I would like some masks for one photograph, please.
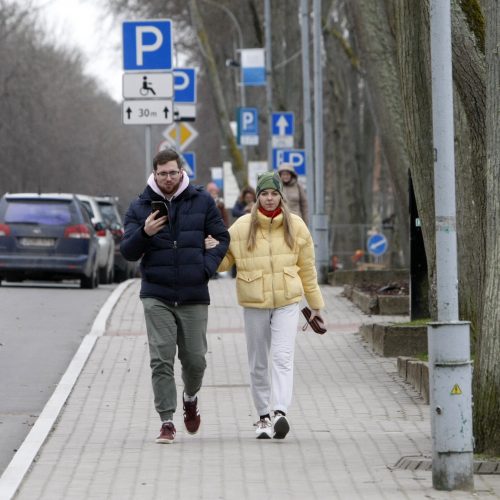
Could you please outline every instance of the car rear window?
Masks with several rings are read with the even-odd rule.
[[[121,223],[121,222],[118,217],[113,205],[109,203],[103,202],[98,202],[102,215],[105,220],[107,224],[117,223]]]
[[[24,200],[20,201],[11,201],[7,205],[5,216],[5,223],[26,223],[52,225],[64,225],[71,223],[71,203],[68,201],[28,201]]]

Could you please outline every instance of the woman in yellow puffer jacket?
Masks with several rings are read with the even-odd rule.
[[[319,316],[324,303],[317,281],[313,241],[307,226],[299,216],[291,214],[282,196],[283,188],[279,176],[272,172],[265,172],[259,177],[257,187],[257,201],[251,213],[238,218],[229,229],[231,240],[228,251],[217,271],[228,271],[235,263],[237,270],[236,285],[239,304],[244,307],[245,330],[250,371],[252,397],[260,419],[255,425],[257,438],[269,438],[284,439],[290,428],[286,414],[292,398],[294,349],[300,309],[299,304],[304,295],[314,316]],[[206,241],[207,249],[218,243],[209,237]],[[274,410],[274,417],[271,421],[270,410]]]

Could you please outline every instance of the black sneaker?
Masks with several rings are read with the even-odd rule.
[[[275,439],[284,439],[290,430],[290,426],[287,419],[284,415],[280,414],[276,414],[274,418],[273,427],[274,432],[273,437]]]

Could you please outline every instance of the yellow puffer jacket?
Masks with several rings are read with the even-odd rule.
[[[286,245],[284,237],[283,213],[271,219],[258,212],[257,214],[260,226],[257,232],[257,241],[255,249],[251,252],[247,249],[247,238],[250,227],[251,215],[247,214],[237,219],[229,229],[231,239],[229,249],[217,271],[228,271],[235,262],[237,269],[237,293],[239,304],[244,307],[261,308],[276,308],[301,301],[303,294],[312,309],[320,309],[325,306],[317,280],[313,240],[304,221],[296,215],[291,214],[295,240],[295,246],[293,250]]]

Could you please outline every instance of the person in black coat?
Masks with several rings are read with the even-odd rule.
[[[207,282],[215,273],[229,246],[229,234],[212,197],[204,189],[190,184],[187,174],[182,167],[182,160],[174,149],[159,151],[153,161],[153,171],[142,194],[130,204],[125,217],[125,233],[119,249],[126,260],[134,261],[141,260],[140,267],[142,279],[140,295],[144,310],[149,344],[155,407],[162,421],[161,433],[155,440],[160,443],[170,443],[174,441],[176,430],[173,421],[177,400],[174,367],[176,349],[182,365],[184,420],[187,431],[193,434],[198,431],[200,420],[197,394],[201,387],[206,364],[205,356],[207,349],[206,331],[210,299]],[[222,243],[216,247],[206,250],[204,240],[210,234]],[[162,214],[155,208],[159,201]]]

